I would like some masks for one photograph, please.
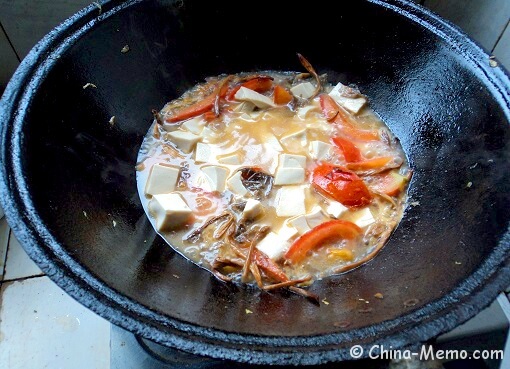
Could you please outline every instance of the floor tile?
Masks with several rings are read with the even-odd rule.
[[[0,280],[1,282],[3,278],[5,262],[8,244],[10,230],[5,218],[1,218],[3,219],[0,219]]]
[[[0,21],[3,25],[18,54],[23,58],[34,45],[48,32],[67,18],[86,6],[91,4],[93,0],[75,0],[71,1],[67,0],[0,0]]]
[[[497,58],[499,62],[505,66],[507,70],[510,70],[510,23],[506,29],[501,38],[497,44],[495,49],[493,53]]]
[[[110,324],[78,303],[70,297],[45,276],[19,281],[4,283],[2,287],[0,318],[0,362],[3,369],[60,368],[65,369],[109,369],[110,349]]]
[[[44,274],[39,268],[28,256],[15,237],[13,232],[11,232],[7,254],[7,257],[5,265],[4,281],[40,275]]]
[[[499,37],[505,28],[510,17],[510,1],[506,0],[439,0],[425,0],[424,5],[460,27],[474,39],[489,51],[492,51]]]
[[[19,63],[14,51],[11,47],[4,32],[0,29],[0,96],[11,77],[11,76],[16,69]],[[0,214],[3,214],[3,212],[0,208]]]

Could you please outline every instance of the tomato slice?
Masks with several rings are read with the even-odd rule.
[[[374,175],[372,177],[372,181],[370,187],[375,191],[380,192],[386,194],[390,196],[397,196],[403,189],[408,180],[408,176],[403,176],[399,174],[397,170],[391,170],[391,171]]]
[[[342,150],[344,157],[347,162],[358,162],[363,159],[360,150],[350,141],[344,138],[340,137],[335,137],[331,140],[336,146]]]
[[[293,98],[289,91],[288,91],[284,88],[278,85],[276,85],[274,89],[274,102],[275,104],[282,105],[287,104],[292,101]]]
[[[340,126],[339,131],[346,136],[353,140],[364,141],[376,141],[380,139],[379,133],[377,131],[369,130],[364,130],[346,126]]]
[[[354,124],[352,119],[347,111],[338,105],[330,95],[326,94],[321,94],[319,97],[321,109],[325,117],[329,122],[336,123],[353,128]]]
[[[284,271],[275,264],[268,256],[254,248],[254,259],[258,267],[270,278],[276,281],[281,282],[285,282],[289,280]]]
[[[359,171],[375,169],[379,169],[385,166],[391,162],[394,158],[392,157],[377,157],[379,158],[368,159],[366,160],[353,163],[349,163],[346,165],[348,170]]]
[[[234,100],[235,95],[240,88],[243,87],[250,89],[257,92],[262,93],[270,90],[272,86],[273,77],[265,76],[255,76],[247,81],[236,86],[228,93],[227,98],[229,100]]]
[[[224,98],[228,90],[228,84],[224,81],[220,83],[219,91],[217,90],[210,95],[190,106],[184,108],[180,110],[172,116],[166,119],[167,122],[171,122],[173,123],[192,118],[205,113],[212,110],[217,96]]]
[[[338,124],[340,132],[345,135],[354,140],[366,141],[379,140],[379,136],[378,132],[369,130],[364,130],[356,128],[356,123],[345,109],[337,104],[332,97],[327,94],[320,94],[320,106],[325,117],[329,122]]]
[[[319,247],[324,243],[330,240],[353,239],[360,235],[363,231],[358,226],[351,222],[342,220],[333,220],[321,224],[312,229],[304,234],[296,240],[294,242],[286,253],[285,258],[293,263],[299,263],[305,259],[308,252]]]
[[[371,201],[372,197],[367,187],[361,178],[354,173],[348,171],[341,167],[324,163],[315,168],[312,177],[312,182],[315,188],[337,201],[347,206],[355,207],[368,205]]]

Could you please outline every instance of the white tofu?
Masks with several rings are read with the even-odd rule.
[[[276,106],[270,98],[250,89],[245,87],[241,87],[234,96],[236,100],[241,101],[247,101],[252,103],[261,109],[265,109],[270,107],[274,107]]]
[[[164,194],[154,195],[149,204],[149,209],[150,213],[155,219],[156,223],[156,227],[159,232],[163,232],[178,228],[187,223],[192,215],[193,213],[179,193],[170,193],[168,194]]]
[[[250,220],[255,219],[263,214],[264,210],[264,209],[260,201],[253,199],[248,199],[245,206],[243,210],[242,217],[243,220]]]
[[[277,233],[279,236],[280,237],[286,240],[290,240],[291,239],[295,236],[298,235],[298,230],[295,228],[286,224],[287,222],[284,223],[284,224]]]
[[[321,224],[329,219],[324,213],[320,206],[315,206],[310,213],[305,215],[301,215],[291,219],[287,222],[293,227],[301,234],[302,234]]]
[[[248,191],[244,186],[241,179],[241,172],[239,171],[232,176],[228,179],[227,184],[227,188],[232,192],[237,195],[241,196],[245,196],[248,192]]]
[[[265,254],[273,260],[277,260],[281,258],[284,254],[288,248],[290,244],[289,244],[288,240],[273,232],[269,232],[256,246],[257,249]]]
[[[304,82],[297,85],[291,88],[290,90],[293,95],[300,98],[307,99],[313,96],[313,95],[315,91],[315,87],[312,83],[308,82]]]
[[[302,155],[285,154],[281,154],[280,156],[279,154],[279,166],[283,168],[302,168],[302,169],[306,168],[306,156]]]
[[[264,144],[275,151],[279,152],[283,151],[283,148],[280,143],[278,139],[272,134],[267,134],[264,138]]]
[[[367,207],[363,209],[358,211],[352,215],[351,219],[353,220],[350,220],[361,228],[363,228],[372,224],[376,221],[375,220],[369,208]]]
[[[212,165],[210,166],[205,166],[201,168],[202,171],[206,176],[209,182],[210,188],[211,191],[215,191],[222,192],[225,190],[226,180],[230,171],[227,168],[219,166]]]
[[[306,127],[308,131],[308,132],[313,131],[317,132],[318,133],[322,133],[328,136],[332,136],[334,132],[335,133],[337,132],[336,131],[334,127],[336,126],[324,120],[313,120],[312,122],[306,123]]]
[[[249,101],[244,101],[237,105],[233,110],[234,112],[243,113],[249,113],[253,111],[256,107],[256,105]]]
[[[348,208],[338,202],[334,201],[328,205],[326,209],[326,213],[330,216],[337,219],[341,217],[341,215],[347,211],[348,211]]]
[[[208,143],[212,142],[214,139],[218,137],[218,135],[210,128],[206,126],[202,131],[201,135],[199,136],[202,138],[203,142]]]
[[[290,217],[295,216],[302,215],[306,213],[305,201],[305,194],[303,186],[286,186],[279,189],[276,195],[275,204],[277,216],[284,217]]]
[[[280,139],[281,144],[283,144],[286,148],[290,149],[294,146],[297,145],[302,147],[306,147],[307,141],[306,129],[303,129],[298,131],[291,134],[285,136]]]
[[[366,98],[362,96],[352,98],[344,96],[345,92],[351,88],[342,84],[338,83],[329,94],[338,104],[354,114],[356,114],[364,107],[367,102]]]
[[[321,207],[319,206],[315,206],[310,213],[306,214],[305,217],[309,227],[313,228],[321,224],[329,219],[324,213]]]
[[[182,127],[194,134],[196,135],[200,135],[205,127],[206,123],[204,120],[199,117],[189,119],[182,124]]]
[[[194,134],[190,132],[182,131],[174,131],[167,134],[170,139],[174,142],[179,149],[185,153],[190,153],[193,149],[196,143],[200,140],[200,136]]]
[[[176,123],[170,123],[164,122],[163,125],[163,129],[168,132],[171,132],[176,130],[180,128],[181,125],[180,122]]]
[[[238,117],[240,118],[238,119],[241,119],[245,121],[252,122],[256,121],[255,120],[255,119],[252,115],[245,113],[244,113]]]
[[[319,110],[318,106],[312,105],[308,105],[304,107],[298,109],[297,113],[297,117],[302,120],[305,120],[308,114],[313,111],[319,111]]]
[[[305,179],[305,170],[302,168],[287,168],[281,166],[277,168],[275,177],[274,182],[275,185],[289,185],[302,184]]]
[[[311,229],[307,221],[306,216],[303,215],[292,218],[288,220],[288,222],[292,227],[296,229],[299,234],[302,234],[307,232]]]
[[[218,162],[223,164],[232,165],[241,165],[242,163],[238,154],[236,153],[232,153],[234,154],[230,154],[221,156],[218,157]]]
[[[333,152],[334,148],[333,146],[327,143],[320,141],[311,141],[309,145],[309,147],[310,157],[315,160],[327,160]]]
[[[151,169],[149,175],[145,188],[145,194],[155,196],[153,195],[168,193],[174,191],[178,180],[180,176],[180,167],[172,166],[164,164],[154,164]]]
[[[198,163],[209,163],[214,161],[215,159],[215,155],[213,155],[213,151],[210,145],[204,143],[198,142],[196,147],[195,154],[195,162]]]

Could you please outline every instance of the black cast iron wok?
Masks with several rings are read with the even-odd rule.
[[[1,202],[11,226],[27,252],[56,283],[86,306],[116,324],[155,341],[201,355],[260,363],[312,364],[349,358],[348,350],[354,343],[367,347],[375,341],[394,348],[413,345],[453,328],[485,307],[510,281],[509,255],[510,187],[509,140],[510,101],[509,78],[501,68],[490,68],[487,54],[458,30],[410,2],[397,0],[347,2],[333,12],[326,1],[309,5],[315,9],[296,8],[295,2],[260,1],[234,6],[224,2],[110,1],[103,5],[101,16],[95,5],[85,9],[55,29],[32,50],[13,77],[1,101]],[[151,120],[151,108],[159,108],[208,75],[265,69],[298,70],[297,51],[307,56],[321,73],[327,72],[332,80],[357,84],[380,115],[400,139],[415,172],[409,195],[413,203],[383,251],[370,263],[350,273],[316,282],[311,289],[331,304],[316,306],[298,296],[282,293],[268,294],[250,288],[225,285],[174,252],[154,233],[140,205],[136,188],[134,167],[139,146]],[[372,298],[377,291],[384,294],[383,301]],[[131,47],[128,53],[119,52],[127,44]],[[98,87],[81,88],[89,82]],[[107,123],[115,115],[115,125]]]

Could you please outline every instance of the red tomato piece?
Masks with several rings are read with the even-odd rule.
[[[353,239],[360,235],[363,231],[358,226],[351,222],[342,220],[333,220],[321,224],[312,229],[304,234],[296,240],[294,242],[286,253],[285,258],[293,263],[298,263],[302,261],[306,258],[308,252],[319,247],[324,243],[330,240]]]
[[[323,163],[313,170],[312,183],[316,189],[327,195],[333,199],[347,206],[356,207],[368,205],[372,199],[370,192],[362,179],[358,177],[355,173],[350,172],[341,167]]]

